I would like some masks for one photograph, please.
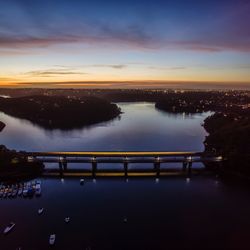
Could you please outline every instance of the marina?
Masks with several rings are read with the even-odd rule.
[[[28,197],[30,198],[37,197],[41,196],[42,192],[41,185],[41,181],[39,180],[36,181],[28,182],[12,184],[1,184],[0,187],[0,197],[1,199],[8,198],[19,198],[23,197],[24,198]]]

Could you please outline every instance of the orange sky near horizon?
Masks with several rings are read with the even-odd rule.
[[[233,89],[246,90],[250,91],[250,83],[246,82],[211,82],[189,81],[118,81],[120,82],[112,81],[103,81],[71,82],[55,82],[53,83],[49,82],[25,83],[13,82],[7,83],[9,82],[2,83],[0,80],[0,88],[79,88],[79,89],[83,88],[88,89],[132,89],[136,88],[145,89]]]

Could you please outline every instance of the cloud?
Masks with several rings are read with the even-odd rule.
[[[95,64],[93,65],[88,65],[91,67],[103,67],[108,68],[119,69],[123,69],[127,67],[127,65],[123,64],[113,64],[115,65],[106,64],[108,65],[104,64]]]
[[[28,35],[18,36],[19,37],[13,36],[8,36],[4,35],[6,36],[0,36],[0,48],[9,48],[13,49],[22,48],[40,48],[49,47],[47,46],[63,43],[69,43],[76,42],[79,40],[76,38],[68,36],[60,37],[61,36],[55,37],[36,37]]]
[[[184,70],[188,68],[183,66],[169,67],[163,67],[153,66],[149,66],[148,69],[159,70]]]
[[[19,56],[28,55],[31,53],[28,51],[21,50],[17,49],[19,50],[15,49],[9,49],[1,48],[1,45],[0,47],[0,55],[3,56]]]
[[[84,68],[108,68],[119,69],[123,69],[129,66],[126,64],[91,64],[87,65],[89,64],[85,64],[72,67],[74,66],[60,65],[53,65],[56,67],[65,69],[70,70],[72,70]]]
[[[212,52],[229,51],[250,52],[250,36],[245,40],[242,38],[235,38],[233,34],[227,37],[229,39],[213,39],[205,37],[201,37],[196,40],[171,40],[160,37],[160,38],[153,37],[135,36],[133,32],[132,33],[125,31],[116,33],[115,31],[111,33],[91,35],[86,33],[81,35],[63,34],[56,34],[52,36],[37,37],[28,35],[20,37],[10,36],[0,36],[0,55],[25,55],[29,53],[35,53],[35,51],[29,51],[29,49],[38,49],[65,44],[86,45],[100,49],[104,49],[108,47],[113,48],[111,49],[117,48],[121,49],[125,47],[129,49],[156,50],[186,50],[211,53]],[[120,69],[127,66],[122,65],[110,65],[110,67]]]
[[[26,72],[23,74],[26,75],[30,77],[52,77],[62,75],[83,75],[87,74],[87,73],[76,71],[71,71],[64,69],[51,69],[47,70],[38,70]]]
[[[246,41],[236,40],[232,40],[236,38],[232,38],[228,41],[224,41],[223,39],[217,39],[219,40],[214,39],[210,41],[206,40],[206,38],[202,38],[201,40],[180,41],[173,41],[168,43],[168,47],[174,49],[190,50],[204,52],[214,52],[229,51],[250,52],[250,42]]]
[[[67,75],[86,75],[90,73],[80,71],[83,68],[90,68],[92,67],[103,68],[122,69],[127,67],[127,65],[121,64],[112,64],[114,65],[106,64],[108,65],[102,64],[96,64],[92,65],[73,66],[61,65],[55,65],[56,68],[41,70],[34,70],[32,71],[24,72],[21,74],[30,77],[51,77]]]
[[[24,53],[30,49],[38,49],[65,44],[83,45],[81,49],[91,47],[103,49],[110,48],[143,50],[147,49],[154,50],[188,50],[212,53],[231,50],[231,51],[250,52],[250,31],[249,27],[250,19],[250,4],[248,0],[229,1],[207,1],[207,5],[202,1],[180,2],[186,6],[190,6],[188,10],[181,9],[178,4],[171,4],[166,8],[164,1],[159,1],[156,8],[151,10],[151,4],[144,4],[140,10],[135,11],[131,3],[124,4],[125,10],[119,5],[113,4],[106,9],[101,0],[92,9],[84,3],[78,1],[74,4],[63,1],[52,1],[45,0],[41,2],[15,0],[17,1],[2,1],[0,8],[0,53],[16,53]],[[142,18],[144,12],[153,14]],[[209,6],[205,10],[204,6]]]
[[[113,47],[114,46],[122,47],[125,46],[132,48],[153,48],[156,46],[156,42],[153,42],[154,39],[147,34],[145,30],[141,27],[136,25],[129,25],[123,28],[112,26],[105,24],[94,24],[97,26],[87,26],[81,27],[81,25],[78,27],[73,27],[69,29],[65,29],[64,27],[59,27],[56,29],[51,30],[49,29],[45,32],[40,30],[36,31],[37,35],[35,35],[31,32],[29,30],[25,31],[21,34],[14,34],[7,32],[0,32],[0,49],[18,49],[41,48],[47,48],[51,46],[63,44],[79,44],[93,46],[100,46],[100,45]]]
[[[7,82],[16,81],[17,79],[10,77],[0,77],[0,82]]]

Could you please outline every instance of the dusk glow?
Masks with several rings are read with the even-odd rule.
[[[128,88],[139,87],[169,87],[178,86],[201,88],[209,86],[220,87],[234,87],[249,88],[250,78],[250,34],[249,30],[250,20],[250,0],[222,0],[200,1],[196,0],[186,1],[176,0],[162,1],[158,0],[152,1],[141,0],[137,1],[103,1],[99,0],[89,1],[46,0],[42,1],[30,0],[0,0],[0,86],[5,87],[42,87],[78,87]]]
[[[249,249],[250,207],[249,191],[250,167],[250,0],[0,0],[0,224],[0,250],[44,250],[50,248],[56,250],[144,250],[148,249],[159,250],[197,250]]]

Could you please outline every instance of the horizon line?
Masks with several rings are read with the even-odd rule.
[[[84,89],[171,89],[175,88],[190,89],[231,89],[250,90],[250,82],[234,81],[209,81],[171,80],[138,80],[110,81],[104,80],[106,81],[68,81],[46,82],[14,82],[0,83],[0,88],[18,88],[16,89],[25,88],[43,88],[54,89],[58,88],[69,89],[75,88]]]

